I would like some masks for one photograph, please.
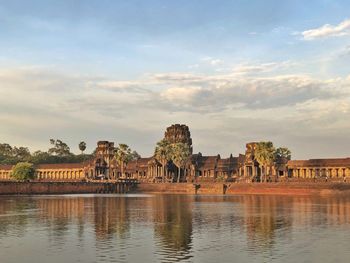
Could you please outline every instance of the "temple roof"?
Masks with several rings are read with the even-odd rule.
[[[87,163],[81,162],[83,163],[66,163],[48,164],[39,164],[34,166],[36,170],[37,169],[67,169],[82,168],[86,167]]]
[[[0,170],[11,170],[13,166],[13,165],[0,164]]]
[[[213,169],[215,168],[218,157],[217,155],[213,156],[201,156],[199,159],[198,167],[204,169]]]

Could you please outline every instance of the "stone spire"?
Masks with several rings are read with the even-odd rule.
[[[164,135],[164,139],[165,139],[171,143],[186,143],[190,146],[191,152],[191,154],[193,150],[192,147],[192,141],[190,132],[188,126],[183,124],[174,124],[167,128]]]

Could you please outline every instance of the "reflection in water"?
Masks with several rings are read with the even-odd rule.
[[[171,195],[167,196],[158,196],[158,198],[152,198],[152,205],[154,208],[154,227],[155,235],[160,241],[155,245],[159,245],[161,249],[155,253],[159,255],[162,262],[176,262],[190,259],[189,250],[191,249],[192,227],[192,221],[191,202],[182,196],[178,195]]]
[[[349,255],[347,245],[350,240],[348,233],[350,229],[350,197],[340,196],[326,197],[248,196],[202,196],[168,195],[145,196],[139,195],[106,195],[102,196],[82,195],[80,196],[44,196],[22,197],[6,196],[0,197],[0,254],[1,262],[19,262],[25,258],[26,262],[178,262],[230,262],[234,261],[245,262],[293,262],[297,261],[306,262],[346,262]]]

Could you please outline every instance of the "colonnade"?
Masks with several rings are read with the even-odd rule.
[[[0,180],[7,180],[11,179],[10,176],[11,170],[0,170]]]
[[[299,168],[290,168],[289,170],[291,174],[292,177],[299,178],[316,178],[320,177],[337,178],[350,177],[350,168],[348,167],[323,167],[319,168],[311,167],[301,167]]]
[[[152,165],[148,166],[148,172],[147,172],[150,178],[151,176],[151,178],[163,176],[163,167],[161,166],[155,165]]]
[[[55,170],[45,169],[39,169],[37,170],[36,171],[36,178],[40,180],[77,180],[85,178],[83,169],[59,169]]]

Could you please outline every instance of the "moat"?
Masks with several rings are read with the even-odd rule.
[[[2,263],[19,262],[135,262],[347,262],[350,255],[348,248],[350,224],[350,196],[294,196],[250,195],[238,196],[152,195],[110,195],[0,196],[0,257]]]

